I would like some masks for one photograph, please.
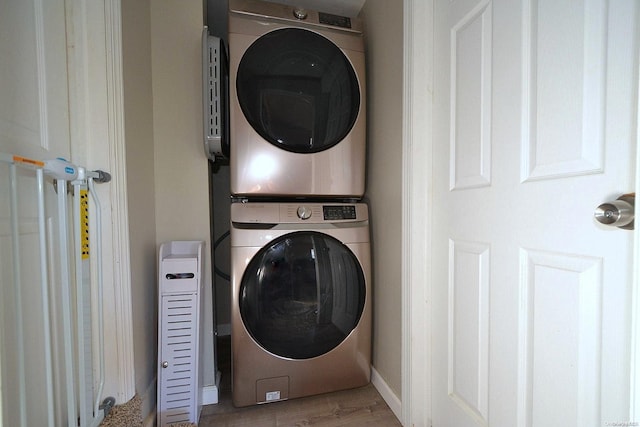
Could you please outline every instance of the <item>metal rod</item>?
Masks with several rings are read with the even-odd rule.
[[[74,182],[73,215],[75,251],[75,272],[76,294],[77,339],[78,343],[77,347],[78,383],[78,397],[80,424],[81,427],[89,417],[87,409],[87,401],[86,394],[87,390],[85,374],[86,367],[85,354],[85,343],[84,306],[84,289],[81,232],[81,223],[82,219],[81,206],[81,186],[80,182]]]
[[[96,249],[95,253],[97,276],[97,291],[96,296],[98,308],[98,313],[97,317],[98,325],[99,347],[98,353],[99,361],[99,384],[97,393],[95,399],[94,410],[94,414],[99,414],[105,380],[104,333],[103,302],[103,280],[102,257],[102,222],[101,205],[95,189],[93,177],[89,177],[87,181],[89,192],[95,205],[96,231]]]
[[[72,333],[71,316],[70,289],[69,247],[68,243],[67,204],[67,180],[57,180],[58,219],[59,242],[60,256],[60,270],[63,326],[65,361],[65,371],[67,406],[67,423],[69,427],[76,427],[77,419],[77,412],[75,394],[74,369],[74,345]]]
[[[49,299],[49,291],[48,293],[49,281],[47,263],[47,245],[45,208],[44,185],[44,177],[42,169],[37,169],[36,173],[38,192],[38,221],[39,235],[40,269],[43,321],[44,346],[45,362],[45,383],[47,400],[46,404],[48,417],[48,423],[49,427],[54,427],[55,414],[54,403],[52,356]]]
[[[19,235],[18,206],[18,196],[16,166],[13,162],[10,165],[10,188],[11,222],[13,262],[14,292],[14,301],[16,313],[16,329],[17,339],[18,365],[19,387],[18,386],[19,400],[20,426],[27,427],[26,392],[25,349],[24,348],[24,330],[22,309],[21,270]]]

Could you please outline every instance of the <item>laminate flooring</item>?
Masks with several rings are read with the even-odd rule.
[[[360,388],[266,404],[242,408],[234,408],[231,399],[230,366],[230,337],[219,337],[217,342],[218,360],[218,368],[222,373],[219,395],[219,403],[203,407],[198,427],[279,427],[317,426],[326,427],[351,426],[393,427],[401,424],[377,391],[371,384]]]

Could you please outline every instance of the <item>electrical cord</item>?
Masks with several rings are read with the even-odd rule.
[[[230,231],[228,230],[220,236],[214,243],[213,247],[214,253],[214,260],[216,259],[215,254],[215,252],[220,243],[230,235]],[[231,279],[229,274],[222,271],[214,262],[214,272],[220,277],[228,281]]]

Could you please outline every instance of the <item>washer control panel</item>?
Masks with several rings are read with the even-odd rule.
[[[245,203],[237,202],[231,204],[231,220],[235,223],[288,224],[311,223],[318,224],[322,223],[365,222],[369,219],[367,205],[363,203],[305,203],[249,202]]]
[[[357,218],[355,205],[322,205],[322,215],[324,221],[357,220]],[[302,220],[306,220],[312,217],[314,209],[310,206],[304,205],[300,205],[296,211],[297,217]]]

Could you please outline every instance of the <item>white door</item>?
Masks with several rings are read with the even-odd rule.
[[[453,0],[436,0],[434,14],[433,191],[430,270],[432,274],[432,422],[434,427],[492,426],[497,427],[600,427],[629,421],[630,357],[633,232],[602,226],[592,218],[597,205],[634,190],[638,73],[638,5],[636,0]]]
[[[0,53],[2,60],[0,71],[0,151],[39,159],[70,155],[67,62],[67,38],[64,0],[3,0],[0,4]]]
[[[67,66],[67,33],[64,0],[1,0],[0,6],[0,152],[41,160],[70,156],[69,117]],[[39,246],[37,217],[36,180],[33,171],[17,168],[19,243],[18,259],[12,240],[9,195],[9,166],[0,163],[0,400],[0,425],[23,426],[44,426],[49,425],[48,412],[55,396],[63,396],[58,388],[54,396],[48,396],[44,346],[43,300],[40,289]],[[52,182],[47,181],[45,186],[47,227],[55,246],[57,212]],[[52,315],[58,316],[57,310],[60,304],[58,268],[54,267],[49,270]],[[55,374],[63,384],[64,372],[56,370]],[[63,425],[62,418],[56,418],[55,425]],[[56,359],[57,366],[63,366],[63,359]],[[53,259],[49,259],[50,265],[59,265]],[[55,348],[62,349],[60,340]],[[16,278],[20,279],[16,290]],[[58,337],[54,328],[54,340]],[[16,272],[15,259],[19,267]],[[56,404],[62,405],[58,398]]]

